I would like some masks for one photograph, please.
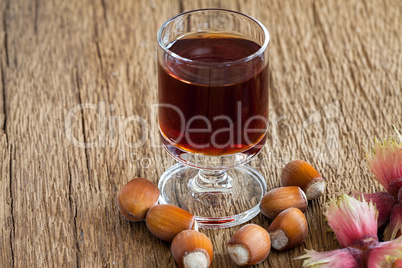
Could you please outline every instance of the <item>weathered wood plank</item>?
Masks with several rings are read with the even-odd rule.
[[[173,5],[162,1],[155,2],[137,1],[121,2],[117,4],[113,1],[94,1],[83,15],[79,32],[83,44],[79,52],[82,56],[77,62],[75,77],[81,103],[88,103],[97,107],[97,111],[88,109],[82,110],[83,130],[83,140],[99,143],[86,149],[71,147],[69,152],[70,166],[80,153],[85,152],[88,174],[87,181],[72,180],[72,193],[76,206],[76,229],[80,254],[79,264],[83,266],[93,265],[98,266],[114,265],[119,266],[154,267],[162,266],[173,261],[167,244],[157,240],[148,232],[144,223],[130,224],[122,218],[117,209],[116,200],[117,192],[124,183],[137,176],[144,176],[156,182],[155,170],[141,168],[140,162],[143,158],[133,159],[137,156],[143,156],[154,163],[156,155],[151,148],[147,146],[139,150],[130,148],[125,144],[137,142],[144,134],[135,123],[124,129],[120,128],[123,122],[132,115],[138,115],[148,120],[149,103],[154,102],[156,98],[155,37],[157,29],[165,20],[178,12],[178,4]],[[103,113],[103,117],[98,122],[98,116]],[[72,171],[72,176],[78,172]],[[104,130],[105,136],[100,135]]]
[[[0,264],[5,267],[12,267],[14,263],[13,248],[14,222],[12,212],[13,206],[13,202],[11,194],[11,175],[10,171],[11,161],[11,149],[9,146],[6,130],[6,83],[5,74],[7,66],[7,35],[6,22],[7,18],[8,4],[5,0],[0,3],[0,84],[0,229],[1,233],[0,246],[1,251],[0,256]]]
[[[13,267],[13,251],[12,246],[13,242],[13,229],[12,206],[11,192],[10,167],[10,151],[8,147],[7,139],[6,135],[0,129],[0,236],[1,234],[0,245],[1,250],[0,257],[0,263],[5,267]]]
[[[7,99],[7,131],[9,146],[12,150],[11,181],[12,204],[15,229],[13,241],[14,265],[20,267],[49,267],[74,266],[77,262],[76,239],[74,229],[74,210],[71,195],[71,178],[69,171],[66,140],[63,119],[69,108],[77,103],[72,80],[74,61],[70,52],[80,45],[79,36],[74,33],[75,22],[73,17],[79,5],[71,4],[33,1],[29,3],[21,2],[10,2],[8,29],[9,57],[9,66],[6,71]]]
[[[8,62],[7,39],[7,13],[9,5],[7,1],[2,1],[0,4],[0,12],[1,10],[0,17],[0,78],[1,76],[0,85],[0,129],[5,131],[6,113],[6,109],[5,104],[6,100],[5,97],[6,93],[5,84],[5,70]]]
[[[3,63],[1,63],[0,66],[0,74],[1,80],[0,79],[1,84],[0,87],[0,128],[3,132],[5,130],[6,120],[6,108],[5,85],[5,79],[4,77],[5,75],[3,67]]]

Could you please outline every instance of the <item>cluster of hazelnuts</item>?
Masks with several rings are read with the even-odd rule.
[[[240,266],[246,266],[256,264],[266,259],[272,247],[277,250],[285,250],[295,247],[304,241],[308,232],[308,225],[304,213],[308,205],[308,200],[315,199],[322,195],[325,189],[325,182],[319,173],[307,162],[300,160],[296,160],[287,164],[281,174],[281,187],[269,191],[263,198],[260,204],[261,212],[267,217],[274,220],[267,230],[257,224],[247,224],[238,230],[227,243],[227,251],[233,262]],[[136,178],[125,184],[118,194],[118,206],[121,213],[126,219],[136,222],[145,220],[149,231],[157,237],[171,243],[172,254],[179,268],[207,267],[211,266],[213,255],[213,245],[209,238],[198,231],[195,216],[179,207],[167,204],[157,204],[159,197],[159,189],[151,182],[143,178]]]

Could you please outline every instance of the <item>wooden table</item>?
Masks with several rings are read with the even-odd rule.
[[[402,130],[402,104],[401,1],[252,1],[186,0],[169,1],[147,0],[129,1],[94,0],[18,1],[2,0],[1,4],[0,35],[1,74],[0,93],[0,267],[174,267],[174,262],[168,245],[149,234],[144,223],[129,223],[120,216],[116,204],[117,191],[129,180],[138,176],[146,177],[156,183],[163,172],[173,162],[161,148],[152,146],[159,134],[150,127],[156,122],[149,107],[157,102],[156,32],[164,21],[181,11],[205,7],[218,7],[238,10],[256,18],[266,25],[271,34],[270,55],[270,117],[271,129],[267,145],[262,152],[252,163],[266,178],[269,189],[279,186],[279,173],[286,162],[300,158],[309,161],[321,172],[328,182],[327,195],[310,203],[306,214],[309,224],[309,236],[301,246],[286,252],[271,251],[269,258],[257,267],[299,267],[302,263],[292,259],[311,248],[321,251],[339,248],[339,244],[328,231],[323,215],[324,203],[338,192],[356,189],[372,192],[382,189],[372,178],[366,167],[363,147],[369,148],[375,136],[382,138],[392,134],[391,122]],[[222,230],[200,230],[212,239],[215,249],[213,267],[233,267],[225,249],[225,243],[240,226]],[[150,128],[140,128],[139,122],[123,123],[133,115],[141,116]],[[260,214],[251,221],[267,228],[269,221]],[[145,138],[145,144],[139,149],[129,145]],[[81,148],[82,142],[92,143],[90,148]]]

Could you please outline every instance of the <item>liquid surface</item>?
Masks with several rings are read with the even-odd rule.
[[[199,62],[220,63],[239,60],[248,57],[256,52],[261,48],[258,44],[252,41],[231,35],[203,34],[193,34],[185,38],[179,39],[169,45],[169,49],[182,57]]]

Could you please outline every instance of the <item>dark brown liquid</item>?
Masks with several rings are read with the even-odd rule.
[[[258,143],[263,143],[267,126],[268,106],[268,64],[258,57],[254,59],[224,67],[211,67],[213,63],[224,63],[245,58],[259,50],[261,46],[252,41],[231,35],[203,34],[198,34],[180,39],[170,45],[170,50],[183,57],[198,62],[202,62],[206,65],[202,68],[190,62],[179,61],[169,56],[165,56],[163,66],[159,65],[159,103],[164,106],[159,106],[159,125],[164,138],[168,143],[188,152],[209,155],[225,155],[243,151]]]

